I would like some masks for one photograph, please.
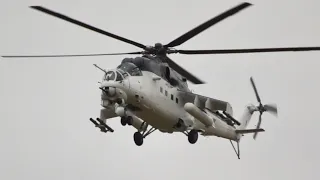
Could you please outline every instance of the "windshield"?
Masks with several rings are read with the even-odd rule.
[[[121,64],[118,67],[119,70],[126,72],[132,76],[142,76],[142,74],[139,68],[134,64],[130,62],[125,62]]]
[[[108,71],[104,76],[103,80],[108,81],[119,81],[123,80],[123,76],[117,71]]]

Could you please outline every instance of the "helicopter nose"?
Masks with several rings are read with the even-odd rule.
[[[126,87],[127,87],[126,84],[118,82],[111,81],[104,81],[100,84],[102,85],[99,87],[102,91],[102,99],[106,99],[111,101],[115,101],[121,99],[122,99],[125,101],[127,100]]]
[[[115,102],[119,100],[119,102],[125,101],[127,100],[127,96],[125,92],[121,89],[116,87],[104,86],[99,88],[103,91],[101,97],[103,100],[107,100],[110,101]]]
[[[107,96],[112,97],[116,95],[116,88],[114,87],[104,87],[101,89],[103,89]]]

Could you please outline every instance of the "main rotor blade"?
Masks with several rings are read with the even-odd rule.
[[[180,74],[180,75],[184,77],[191,82],[195,84],[204,84],[205,82],[201,80],[183,68],[167,57],[166,56],[166,61],[170,67]]]
[[[141,48],[145,50],[146,46],[137,42],[124,38],[114,34],[108,32],[97,28],[87,24],[71,18],[62,14],[53,11],[41,6],[30,6],[30,8],[31,8],[53,16],[64,20],[69,22],[83,27],[91,30],[102,34],[116,39],[130,44]]]
[[[118,53],[102,54],[79,54],[63,55],[19,55],[21,56],[17,55],[3,56],[0,57],[7,58],[35,58],[52,57],[73,57],[90,56],[99,56],[116,55],[122,55],[137,54],[141,54],[144,52],[130,52],[128,53]]]
[[[234,49],[208,50],[176,50],[175,52],[182,54],[191,54],[189,55],[198,54],[233,54],[250,53],[254,53],[273,52],[277,52],[296,51],[319,51],[320,49],[320,47],[286,47],[282,48],[264,48],[246,49]]]
[[[195,36],[199,34],[210,27],[227,18],[235,14],[248,7],[253,4],[245,2],[236,6],[209,20],[193,29],[167,44],[165,47],[174,47],[182,44]]]
[[[257,100],[261,105],[261,100],[259,96],[258,92],[253,79],[254,78],[250,77],[250,81],[253,87]]]

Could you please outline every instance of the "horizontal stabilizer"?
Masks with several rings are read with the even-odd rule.
[[[245,134],[259,132],[263,132],[266,130],[262,129],[246,129],[244,130],[236,130],[236,133],[239,134]]]

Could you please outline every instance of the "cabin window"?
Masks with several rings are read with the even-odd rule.
[[[167,90],[165,90],[165,94],[167,97],[168,93]]]
[[[175,99],[174,98],[172,93],[171,96],[171,100]]]
[[[164,88],[160,87],[160,92],[163,93],[163,89]]]
[[[176,98],[176,102],[178,105],[178,98]]]

